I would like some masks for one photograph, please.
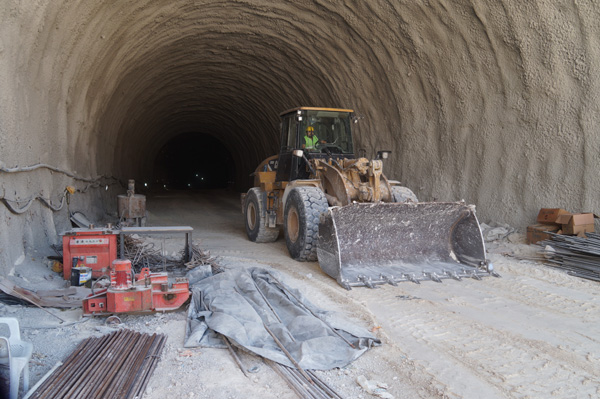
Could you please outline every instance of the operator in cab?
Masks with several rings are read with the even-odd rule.
[[[304,138],[305,142],[305,143],[302,144],[302,148],[305,149],[310,150],[314,150],[319,143],[324,144],[327,142],[324,140],[319,141],[318,137],[314,134],[314,127],[309,125],[306,129]]]

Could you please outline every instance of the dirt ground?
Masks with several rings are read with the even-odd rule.
[[[506,255],[528,255],[536,250],[520,242],[517,235],[487,244],[489,255],[501,277],[472,280],[401,284],[397,287],[387,286],[378,289],[356,288],[348,292],[320,271],[318,263],[299,263],[289,259],[283,238],[272,244],[254,244],[246,239],[238,196],[232,193],[207,192],[199,194],[169,193],[148,197],[148,225],[190,225],[194,227],[194,241],[219,258],[219,262],[225,269],[259,265],[279,271],[289,285],[300,289],[315,303],[326,309],[340,312],[376,333],[384,344],[369,351],[347,367],[317,373],[345,398],[366,398],[373,397],[359,386],[356,379],[361,376],[388,384],[388,393],[397,398],[594,398],[600,396],[600,304],[597,283],[572,277],[558,270]],[[225,349],[182,349],[186,312],[182,311],[144,316],[123,316],[120,328],[168,335],[167,346],[143,398],[295,398],[293,391],[258,357],[242,353],[243,366],[255,372],[246,379]],[[66,320],[62,325],[48,313],[36,308],[0,305],[0,313],[20,318],[24,337],[35,345],[31,369],[31,385],[35,384],[56,362],[65,358],[81,339],[111,331],[102,318],[82,319],[80,310],[50,310]],[[43,254],[31,254],[10,278],[20,285],[35,288],[60,287],[64,281],[45,266]],[[182,236],[164,240],[173,248],[183,244]]]

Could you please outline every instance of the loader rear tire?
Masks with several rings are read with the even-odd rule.
[[[317,261],[317,256],[318,234],[320,215],[327,210],[328,206],[327,200],[323,192],[319,188],[313,187],[298,187],[291,190],[287,198],[284,212],[284,233],[287,247],[291,257],[298,261]]]
[[[419,202],[414,192],[406,187],[400,186],[391,186],[392,190],[393,200],[395,202],[405,202],[408,200],[415,202]]]
[[[250,189],[246,196],[244,206],[244,211],[246,231],[248,237],[250,241],[261,243],[276,241],[279,235],[279,228],[274,228],[268,227],[266,211],[265,207],[266,203],[266,193],[259,188],[255,187]]]

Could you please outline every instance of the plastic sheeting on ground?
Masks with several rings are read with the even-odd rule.
[[[324,370],[345,366],[357,358],[372,346],[381,344],[370,332],[336,313],[322,310],[310,303],[300,292],[285,285],[277,273],[260,268],[250,268],[221,273],[198,282],[192,286],[192,299],[188,314],[185,347],[208,346],[212,347],[225,345],[218,335],[224,335],[237,345],[261,356],[290,367],[295,367],[272,337],[268,329],[276,336],[297,363],[304,369]]]

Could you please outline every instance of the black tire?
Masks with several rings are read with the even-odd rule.
[[[319,188],[313,187],[298,187],[291,190],[286,201],[284,213],[284,233],[288,250],[292,258],[298,261],[317,261],[317,256],[318,232],[320,215],[327,210],[328,206],[327,200],[323,192]]]
[[[408,200],[415,202],[419,202],[414,192],[406,187],[400,186],[392,186],[392,191],[393,201],[396,202],[405,202]]]
[[[268,227],[265,205],[266,201],[266,193],[259,188],[255,187],[250,189],[245,197],[244,212],[246,231],[248,237],[250,241],[262,243],[276,241],[279,235],[279,228],[274,228]]]

